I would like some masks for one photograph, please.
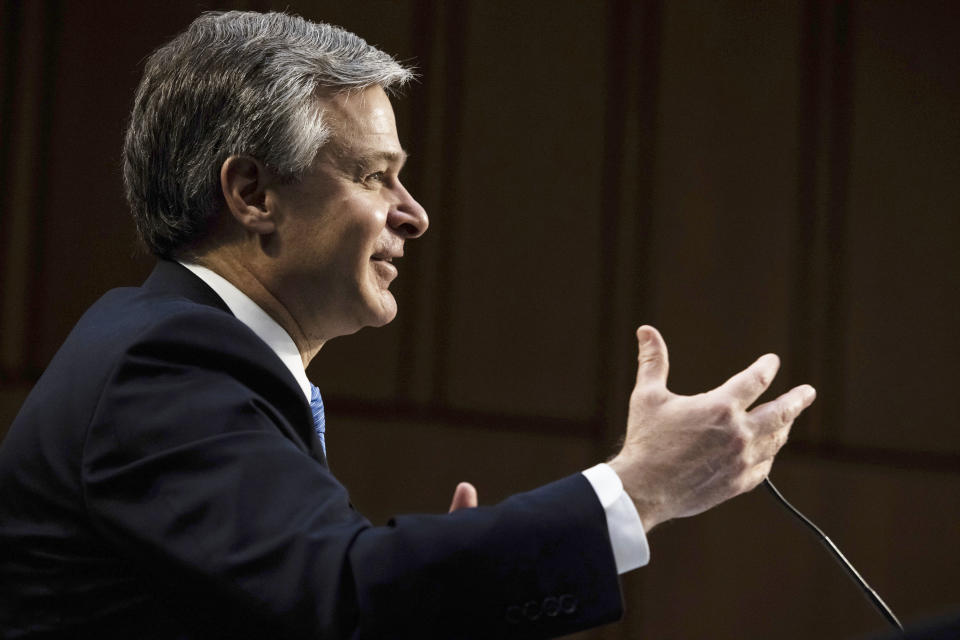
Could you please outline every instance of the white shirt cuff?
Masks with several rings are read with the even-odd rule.
[[[648,564],[650,555],[649,548],[644,528],[633,502],[625,491],[618,475],[608,464],[601,463],[582,472],[593,488],[605,512],[610,540],[618,573],[622,574]]]

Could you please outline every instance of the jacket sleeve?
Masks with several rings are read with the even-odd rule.
[[[170,318],[150,329],[124,355],[107,380],[87,431],[81,472],[86,508],[97,529],[134,565],[153,580],[176,615],[201,624],[212,624],[222,635],[263,627],[274,637],[371,638],[393,637],[524,638],[552,637],[611,621],[621,614],[619,584],[602,508],[587,481],[579,474],[511,498],[498,505],[443,515],[402,515],[383,527],[374,527],[350,506],[347,492],[325,465],[310,455],[309,410],[273,353],[243,326],[209,314]]]

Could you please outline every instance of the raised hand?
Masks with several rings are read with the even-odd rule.
[[[797,386],[774,400],[750,409],[750,405],[769,387],[779,367],[779,357],[768,353],[714,390],[692,396],[682,396],[671,393],[666,386],[669,365],[666,344],[654,327],[644,326],[637,330],[639,346],[637,382],[631,395],[626,436],[621,452],[608,464],[619,474],[627,492],[633,500],[646,530],[669,519],[694,515],[755,487],[768,475],[775,455],[786,441],[792,422],[816,397],[815,389],[808,385]]]

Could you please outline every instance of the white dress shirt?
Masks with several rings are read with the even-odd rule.
[[[582,472],[593,488],[605,512],[611,544],[618,572],[622,574],[645,565],[649,562],[649,547],[643,526],[633,502],[624,490],[620,478],[608,464],[600,463]],[[286,366],[300,386],[309,404],[311,396],[310,382],[307,377],[299,351],[290,335],[267,313],[234,285],[215,272],[202,266],[183,262],[182,264],[211,288],[224,302],[236,318],[245,324],[272,349]]]

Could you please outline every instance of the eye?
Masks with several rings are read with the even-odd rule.
[[[385,171],[376,171],[364,177],[364,183],[377,182],[385,182],[387,177]]]

